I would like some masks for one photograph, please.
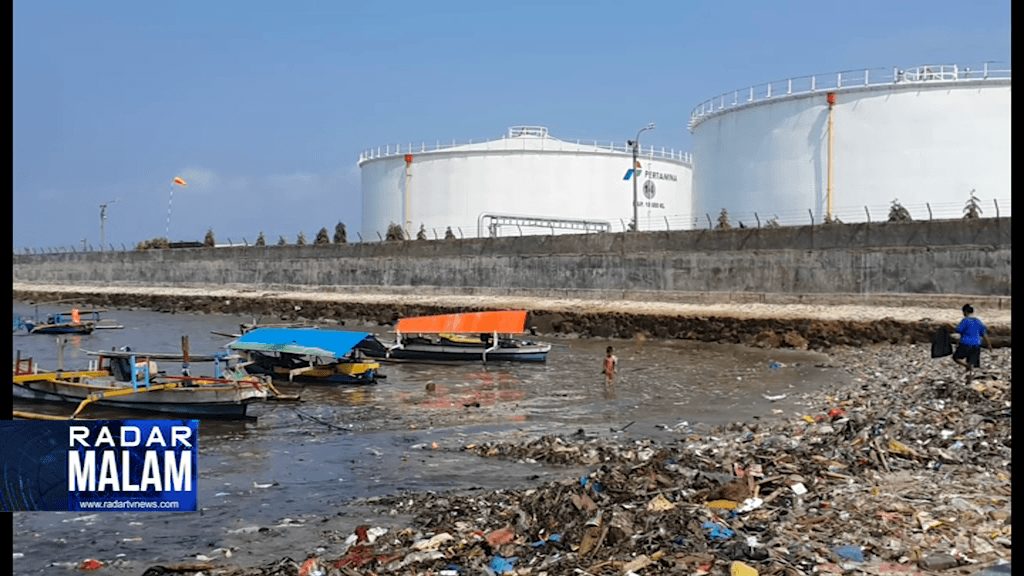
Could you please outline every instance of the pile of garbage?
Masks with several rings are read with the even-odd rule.
[[[411,528],[359,527],[351,534],[334,535],[334,543],[315,555],[246,571],[206,573],[316,576],[370,574],[636,575],[672,573],[702,575],[894,574],[967,573],[990,575],[1011,573],[1011,420],[1009,348],[985,356],[988,367],[967,377],[952,364],[913,360],[887,349],[834,351],[833,360],[851,371],[853,383],[803,397],[804,412],[757,423],[736,423],[699,434],[690,431],[673,440],[594,438],[580,433],[542,437],[524,444],[470,444],[463,448],[483,456],[587,467],[587,472],[536,487],[465,494],[409,494],[369,500],[384,514],[415,516]]]

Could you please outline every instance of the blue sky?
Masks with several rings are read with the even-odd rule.
[[[106,240],[117,246],[165,234],[172,177],[185,176],[190,186],[174,188],[170,227],[172,240],[199,240],[212,227],[219,241],[253,241],[262,229],[270,242],[302,231],[311,242],[319,228],[345,222],[353,240],[360,221],[358,155],[362,149],[389,144],[496,138],[513,125],[544,125],[557,137],[624,141],[650,121],[658,127],[642,137],[645,144],[690,150],[686,121],[693,106],[719,93],[771,80],[860,68],[1010,61],[1010,1],[894,1],[655,1],[640,3],[577,0],[386,2],[177,1],[173,2],[17,0],[14,5],[13,104],[13,241],[16,248],[99,244],[99,205],[109,201]]]

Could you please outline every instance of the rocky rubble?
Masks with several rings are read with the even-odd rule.
[[[205,574],[314,576],[368,574],[578,574],[582,575],[679,574],[786,575],[809,574],[1008,574],[1011,557],[1011,381],[1009,348],[983,353],[984,368],[969,380],[949,359],[929,360],[923,348],[833,349],[832,361],[853,373],[853,384],[804,396],[801,413],[777,415],[772,421],[733,424],[701,433],[682,433],[672,441],[590,437],[580,432],[563,437],[545,436],[520,445],[493,442],[463,447],[481,456],[586,467],[587,472],[533,488],[466,494],[408,494],[368,501],[388,514],[415,514],[413,526],[390,528],[363,526],[351,534],[322,534],[329,543],[316,552],[257,568],[207,567]]]
[[[325,289],[314,292],[278,292],[250,289],[219,288],[215,290],[145,286],[126,287],[52,286],[25,284],[14,286],[14,299],[25,301],[80,300],[90,306],[114,308],[145,308],[168,313],[218,313],[274,317],[283,322],[337,322],[344,319],[388,327],[401,317],[513,308],[530,310],[529,323],[539,334],[575,337],[621,338],[645,337],[737,343],[768,348],[827,349],[831,347],[927,342],[940,323],[957,321],[959,305],[949,308],[947,304],[919,307],[871,305],[869,301],[843,305],[765,304],[736,302],[711,304],[649,301],[616,301],[514,297],[458,296],[440,297],[378,294],[336,293]],[[1011,342],[1009,310],[980,308],[979,315],[987,321],[993,346],[1009,346]]]

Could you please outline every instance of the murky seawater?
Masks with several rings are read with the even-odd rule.
[[[458,451],[465,443],[584,431],[633,437],[677,434],[665,427],[686,430],[795,410],[790,403],[797,395],[843,376],[835,370],[816,366],[826,361],[820,354],[678,341],[539,338],[555,344],[545,364],[475,363],[456,365],[384,364],[385,379],[372,386],[278,386],[285,392],[302,394],[299,404],[269,403],[250,406],[251,422],[204,421],[200,423],[199,488],[200,513],[15,513],[15,567],[18,574],[40,574],[93,557],[110,564],[105,573],[141,573],[147,566],[188,561],[217,548],[234,548],[232,562],[251,564],[304,555],[312,545],[308,523],[318,523],[312,534],[333,529],[349,529],[362,522],[387,525],[374,511],[348,505],[353,499],[408,491],[514,487],[561,476],[566,472],[536,465],[484,459]],[[225,315],[189,315],[113,309],[105,315],[126,327],[70,337],[63,356],[67,370],[85,366],[89,358],[83,351],[125,346],[148,352],[178,351],[182,335],[188,335],[193,354],[212,353],[230,340],[211,332],[237,332],[239,324],[252,319]],[[13,337],[14,351],[33,358],[44,368],[56,368],[56,337],[19,332]],[[620,368],[613,385],[607,385],[601,372],[604,349],[614,345]],[[14,408],[65,415],[75,410],[73,405],[18,402]],[[90,406],[87,417],[124,418],[133,415]],[[350,324],[342,328],[386,334],[386,328]],[[34,316],[35,308],[15,302],[15,315]],[[212,365],[193,364],[192,374],[212,374]],[[161,361],[160,369],[176,375],[181,366]],[[788,399],[771,403],[764,395],[783,395]],[[58,310],[53,306],[38,309],[41,315]]]

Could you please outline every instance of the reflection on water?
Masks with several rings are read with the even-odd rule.
[[[199,499],[203,514],[105,514],[93,524],[66,521],[81,515],[15,514],[15,551],[26,555],[15,563],[20,573],[44,573],[50,561],[78,561],[86,557],[112,558],[119,552],[136,562],[123,572],[138,574],[150,563],[184,561],[183,553],[209,553],[207,544],[231,542],[230,529],[337,510],[352,498],[388,494],[401,490],[440,490],[471,487],[499,487],[534,481],[547,472],[535,466],[480,459],[456,449],[490,435],[571,433],[582,427],[594,433],[628,425],[630,436],[658,434],[658,426],[687,421],[698,426],[745,419],[751,415],[770,415],[773,409],[794,410],[787,402],[769,403],[761,394],[797,394],[837,376],[834,372],[813,367],[821,358],[813,353],[756,350],[737,346],[675,341],[548,340],[554,344],[546,364],[506,363],[435,365],[384,362],[381,371],[388,377],[371,386],[280,385],[281,392],[302,394],[300,404],[269,403],[250,406],[255,422],[205,421],[200,423]],[[188,315],[112,309],[107,315],[126,327],[70,337],[64,356],[67,369],[86,367],[89,359],[81,350],[101,350],[127,346],[146,353],[179,351],[182,335],[188,335],[192,354],[211,354],[229,341],[210,332],[233,332],[248,318],[226,315]],[[13,337],[13,350],[32,357],[45,369],[56,367],[56,338],[20,332]],[[600,372],[607,345],[613,344],[619,360],[616,378],[608,383]],[[124,535],[145,534],[143,548],[127,549],[117,534],[131,522],[143,522]],[[67,415],[74,406],[17,403],[15,408]],[[118,418],[131,416],[95,406],[88,408],[90,418]],[[212,364],[192,363],[192,374],[212,374]],[[256,551],[270,555],[279,551],[273,542],[262,542]],[[161,369],[177,374],[180,367],[172,362],[161,362]],[[31,308],[15,302],[15,314],[31,315]],[[382,333],[386,328],[357,326],[352,328]]]
[[[617,400],[615,389],[614,378],[604,378],[604,389],[603,400]]]

